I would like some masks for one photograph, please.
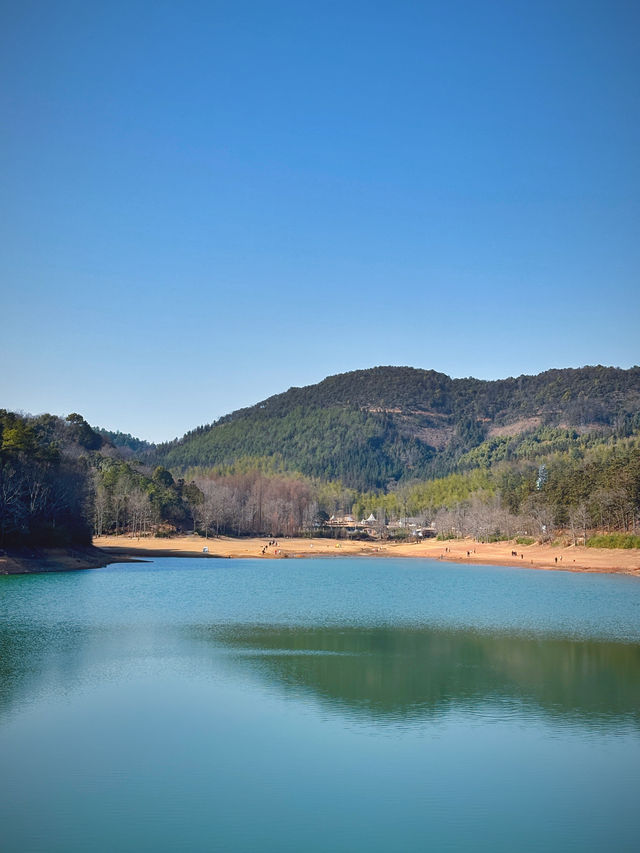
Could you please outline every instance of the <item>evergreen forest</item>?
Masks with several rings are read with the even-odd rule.
[[[138,536],[193,530],[205,536],[218,535],[322,533],[330,516],[375,517],[381,535],[387,523],[409,518],[434,526],[441,537],[470,535],[480,539],[526,537],[548,540],[559,534],[592,544],[639,545],[640,519],[640,370],[599,367],[560,370],[491,382],[472,379],[453,379],[437,372],[385,366],[331,377],[316,385],[293,389],[188,432],[182,439],[156,446],[130,435],[91,427],[81,415],[33,417],[0,410],[0,547],[89,543],[92,534],[125,533]]]

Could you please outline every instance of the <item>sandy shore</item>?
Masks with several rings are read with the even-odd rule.
[[[171,538],[155,538],[101,537],[94,539],[94,545],[113,555],[114,561],[124,557],[193,556],[217,558],[260,558],[271,559],[322,556],[348,556],[417,557],[438,559],[455,562],[526,567],[530,568],[587,572],[618,573],[640,576],[640,550],[608,549],[594,549],[577,546],[562,547],[547,545],[522,546],[509,542],[484,544],[469,540],[453,540],[446,542],[431,540],[412,544],[384,542],[376,543],[323,539],[286,538],[277,540],[279,544],[268,546],[268,538],[239,538],[220,537],[206,540],[194,535]]]

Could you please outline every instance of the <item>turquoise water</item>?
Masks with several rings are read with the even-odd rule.
[[[356,559],[266,561],[166,559],[77,573],[0,578],[0,764],[4,789],[0,802],[0,848],[4,851],[421,851],[425,850],[548,851],[636,851],[640,834],[637,799],[640,782],[640,582],[634,578],[444,564],[437,561]]]

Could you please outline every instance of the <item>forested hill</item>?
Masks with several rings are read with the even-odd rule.
[[[640,368],[622,369],[598,366],[575,369],[556,369],[536,375],[490,381],[451,378],[442,373],[405,367],[379,367],[332,376],[313,386],[294,388],[192,431],[179,440],[149,451],[148,460],[182,470],[192,467],[215,468],[221,471],[251,466],[269,470],[290,470],[327,480],[335,479],[357,489],[384,489],[391,482],[441,476],[474,465],[474,450],[510,441],[516,436],[556,432],[632,434],[640,428]]]
[[[124,433],[120,431],[112,431],[96,426],[95,431],[115,447],[119,449],[120,453],[123,457],[131,458],[136,454],[153,449],[155,445],[145,440],[135,437],[128,433]]]
[[[177,530],[288,535],[317,529],[334,513],[367,519],[372,512],[381,525],[408,516],[433,522],[441,535],[507,536],[532,534],[544,538],[559,528],[587,540],[588,531],[624,534],[628,545],[640,525],[640,370],[592,367],[489,382],[472,379],[454,380],[442,374],[408,368],[383,367],[331,377],[314,386],[292,389],[192,432],[178,441],[155,448],[129,435],[93,429],[79,414],[25,416],[0,409],[0,549],[89,544],[91,533],[168,534]]]

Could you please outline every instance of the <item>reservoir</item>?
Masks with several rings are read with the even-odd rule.
[[[637,851],[640,830],[640,581],[633,577],[449,564],[413,559],[222,560],[165,558],[74,573],[0,577],[0,848],[4,853],[106,851]]]

